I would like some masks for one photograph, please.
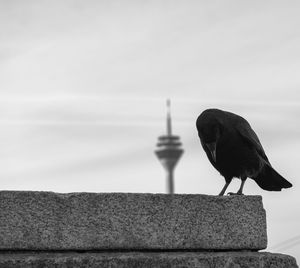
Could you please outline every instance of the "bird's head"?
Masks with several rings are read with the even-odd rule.
[[[206,110],[197,118],[196,125],[198,131],[198,135],[201,141],[202,145],[206,147],[210,152],[212,158],[215,163],[216,161],[216,147],[219,140],[221,136],[223,131],[223,127],[222,123],[219,118],[215,116],[215,113],[211,110]]]

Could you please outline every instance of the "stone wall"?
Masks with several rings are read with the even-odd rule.
[[[31,192],[1,191],[0,196],[0,267],[215,267],[257,267],[261,268],[272,267],[297,267],[295,259],[286,255],[262,252],[257,252],[267,247],[266,217],[260,196],[226,196],[143,194],[109,193],[82,193],[60,194],[49,192]]]

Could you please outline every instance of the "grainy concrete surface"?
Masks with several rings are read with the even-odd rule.
[[[212,253],[190,252],[146,253],[134,252],[129,253],[46,253],[34,254],[30,253],[8,254],[0,254],[0,268],[39,268],[43,267],[52,268],[87,268],[91,267],[112,268],[158,268],[162,267],[177,268],[255,268],[297,268],[296,260],[291,256],[280,254],[249,252],[226,252]]]
[[[115,193],[81,193],[61,194],[50,192],[0,191],[0,250],[72,250],[149,249],[169,250],[174,249],[202,249],[227,250],[250,249],[254,250],[263,249],[267,247],[266,218],[261,196],[232,196],[182,195]]]

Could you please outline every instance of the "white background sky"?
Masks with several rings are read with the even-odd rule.
[[[2,190],[47,190],[61,192],[87,191],[96,192],[165,192],[165,173],[153,153],[157,136],[165,133],[165,98],[172,98],[173,132],[181,136],[185,152],[176,169],[176,193],[218,194],[225,182],[209,163],[200,145],[195,128],[195,121],[200,112],[209,107],[215,107],[232,111],[246,117],[259,136],[273,166],[285,177],[294,184],[293,188],[278,193],[262,191],[252,180],[246,183],[245,194],[258,194],[263,196],[268,222],[269,250],[290,254],[300,259],[300,210],[300,188],[298,183],[300,139],[299,119],[300,115],[300,1],[188,1],[74,1],[43,0],[11,1],[0,0],[0,181]],[[240,182],[235,180],[229,190],[236,191]],[[291,238],[289,242],[277,245]]]

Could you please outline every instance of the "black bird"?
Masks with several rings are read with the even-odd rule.
[[[198,116],[196,123],[198,133],[202,146],[205,151],[210,162],[220,173],[225,179],[226,183],[219,195],[223,195],[234,176],[241,179],[241,186],[236,194],[242,195],[244,184],[248,177],[254,180],[262,189],[270,191],[281,191],[282,188],[289,188],[293,185],[285,179],[273,169],[256,134],[253,130],[248,122],[242,117],[233,113],[216,109],[207,109]]]

